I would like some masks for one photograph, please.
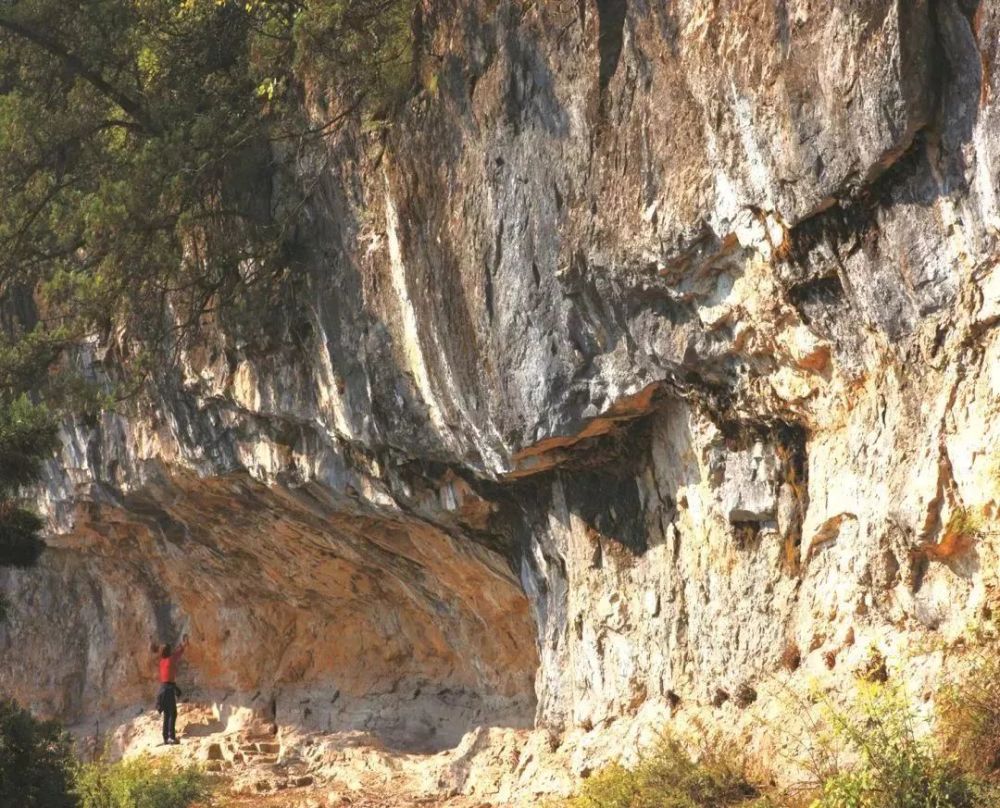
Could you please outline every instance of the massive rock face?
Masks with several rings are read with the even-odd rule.
[[[877,648],[894,676],[921,690],[945,657],[913,661],[926,637],[953,638],[994,609],[998,565],[991,526],[1000,492],[1000,277],[998,5],[970,0],[586,1],[442,3],[426,9],[428,86],[386,134],[347,129],[283,159],[290,170],[274,187],[272,205],[283,205],[282,182],[311,189],[299,236],[309,270],[290,279],[265,323],[229,314],[203,322],[199,341],[133,405],[96,423],[71,422],[38,500],[52,520],[51,548],[38,570],[0,572],[13,607],[0,633],[0,689],[74,722],[119,716],[150,700],[148,640],[189,629],[195,642],[186,676],[204,698],[323,728],[366,727],[408,746],[444,746],[478,723],[596,729],[657,703],[739,711],[790,666],[840,684]],[[94,369],[112,374],[127,341],[92,345]],[[329,111],[319,89],[311,101],[318,117]]]

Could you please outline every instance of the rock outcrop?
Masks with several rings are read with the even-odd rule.
[[[975,0],[518,2],[434,4],[427,14],[427,85],[387,134],[348,128],[284,159],[292,182],[311,189],[299,235],[309,271],[289,278],[264,323],[225,314],[203,321],[198,341],[132,405],[95,423],[68,422],[38,501],[52,521],[50,548],[38,570],[0,572],[12,609],[0,632],[0,689],[68,721],[119,720],[150,699],[148,640],[190,630],[194,642],[186,675],[200,697],[306,728],[370,730],[403,747],[444,748],[480,724],[594,731],[659,703],[737,714],[781,676],[816,676],[843,683],[876,647],[890,673],[920,692],[947,658],[913,659],[927,637],[954,638],[996,609],[998,563],[992,525],[1000,493],[1000,103],[1000,6]],[[94,372],[110,374],[128,343],[120,337],[91,347]]]

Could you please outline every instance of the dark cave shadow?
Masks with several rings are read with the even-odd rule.
[[[474,604],[462,600],[461,582],[433,576],[418,560],[407,555],[414,539],[408,531],[409,523],[359,511],[342,513],[319,486],[305,486],[281,495],[239,473],[210,481],[190,480],[188,491],[176,480],[174,492],[146,491],[128,496],[123,504],[136,518],[132,539],[120,542],[121,559],[158,606],[160,641],[173,640],[181,628],[171,622],[180,588],[198,585],[186,580],[195,569],[206,587],[216,587],[212,580],[230,582],[215,594],[234,608],[243,603],[244,620],[254,625],[253,603],[265,604],[296,577],[298,566],[283,571],[288,580],[270,581],[266,570],[284,559],[282,547],[274,547],[267,533],[281,530],[298,537],[297,553],[309,552],[317,574],[328,556],[337,567],[350,562],[353,574],[370,580],[373,613],[396,604],[414,627],[439,622],[441,610],[466,634],[477,618]],[[418,680],[419,670],[387,670],[382,676],[403,676],[396,690],[347,699],[336,688],[337,670],[307,686],[319,694],[297,694],[295,682],[277,684],[257,697],[240,696],[235,700],[217,690],[198,685],[199,664],[182,660],[178,681],[185,692],[181,703],[218,703],[228,708],[249,707],[259,719],[314,732],[367,732],[388,750],[428,754],[452,748],[477,727],[531,727],[535,711],[533,684],[536,661],[525,647],[535,648],[533,629],[523,645],[492,646],[477,651],[473,635],[466,639],[488,664],[500,654],[496,676],[524,683],[524,690],[509,696],[495,695],[487,682],[466,688],[447,682]],[[363,620],[349,610],[343,594],[331,590],[326,612],[310,617],[336,644],[338,620]],[[205,737],[225,726],[225,720],[187,724],[182,720],[178,727],[190,737]],[[172,499],[189,502],[195,497],[205,497],[193,512],[204,516],[197,524],[170,510]],[[456,546],[456,562],[487,564],[481,554]],[[261,642],[275,643],[274,626],[264,622],[258,628]],[[230,506],[215,520],[210,511],[222,492]],[[172,544],[182,534],[186,569],[179,565]],[[495,630],[518,631],[529,623],[515,622]],[[460,643],[451,649],[457,663],[464,651]],[[342,674],[354,679],[365,676],[352,668]],[[505,590],[512,598],[517,582],[508,580]],[[296,609],[311,609],[316,605],[295,601]],[[503,560],[497,557],[492,574],[499,574]],[[360,622],[356,631],[365,631],[368,623]],[[272,520],[280,510],[281,524]],[[375,531],[383,540],[370,538]],[[143,562],[131,563],[128,555]]]
[[[571,457],[553,470],[538,476],[547,481],[548,495],[531,497],[526,492],[518,497],[524,503],[532,526],[524,534],[539,536],[546,561],[559,567],[565,580],[565,565],[549,536],[547,518],[556,517],[564,530],[570,530],[569,517],[580,519],[593,546],[592,566],[599,569],[604,565],[606,556],[613,555],[623,561],[629,557],[641,558],[650,548],[650,522],[674,525],[674,542],[682,539],[675,519],[682,504],[677,501],[679,489],[701,480],[698,464],[683,463],[684,456],[691,456],[692,435],[687,424],[679,446],[677,435],[657,435],[658,421],[677,400],[665,394],[649,412],[621,424],[608,435],[585,442],[579,460]],[[640,493],[640,477],[646,473],[655,475],[668,471],[672,474],[669,480],[657,480],[659,506],[652,510]],[[558,482],[565,510],[550,501],[552,488]],[[538,573],[536,560],[526,551],[523,558]],[[536,581],[547,581],[551,576],[535,574]]]

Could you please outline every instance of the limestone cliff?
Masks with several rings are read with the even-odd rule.
[[[310,270],[289,280],[264,323],[228,314],[203,321],[198,344],[119,413],[67,423],[38,501],[51,521],[50,547],[37,570],[0,572],[13,609],[0,631],[0,689],[70,722],[121,721],[150,701],[148,640],[190,630],[194,642],[185,676],[201,700],[256,710],[293,726],[371,729],[397,745],[441,749],[477,725],[538,726],[593,733],[653,707],[699,706],[726,723],[783,677],[821,676],[836,686],[877,647],[891,674],[920,692],[948,655],[912,656],[927,637],[953,638],[996,608],[998,560],[992,524],[1000,492],[1000,102],[1000,4],[970,0],[630,0],[451,2],[428,6],[427,87],[387,133],[347,126],[307,150],[277,154],[289,170],[272,188],[271,205],[282,205],[282,181],[311,189],[298,236]],[[123,335],[89,347],[93,372],[110,374],[130,343]],[[315,115],[330,102],[315,88]]]

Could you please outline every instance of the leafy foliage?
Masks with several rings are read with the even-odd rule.
[[[613,763],[585,781],[579,793],[564,803],[567,808],[703,808],[729,806],[744,808],[996,808],[1000,805],[1000,787],[996,786],[998,737],[1000,733],[1000,663],[985,655],[968,673],[938,696],[938,739],[919,736],[916,712],[900,691],[880,683],[860,682],[857,700],[846,710],[819,696],[826,712],[822,725],[803,725],[801,736],[790,738],[799,754],[810,749],[811,759],[798,761],[810,775],[808,782],[794,784],[784,791],[761,784],[769,778],[758,776],[740,749],[705,732],[699,753],[692,759],[680,743],[669,737],[634,769]]]
[[[0,489],[7,490],[36,478],[41,466],[40,451],[53,446],[52,423],[45,406],[33,405],[23,393],[0,412],[0,454],[4,461],[0,469]]]
[[[29,712],[10,701],[0,700],[0,805],[22,808],[184,808],[207,797],[211,790],[206,776],[195,766],[181,767],[169,762],[142,758],[112,764],[102,761],[82,765],[73,758],[70,737],[57,723],[37,720]]]
[[[33,332],[0,339],[0,565],[29,566],[35,562],[44,545],[37,536],[42,523],[37,516],[19,505],[18,494],[20,487],[37,480],[43,461],[56,446],[56,423],[50,408],[37,400],[44,395],[55,404],[80,400],[74,394],[71,379],[48,372],[65,343],[65,332],[56,330],[48,334]],[[19,334],[14,324],[8,324],[8,334]],[[31,390],[35,400],[27,394]]]
[[[856,766],[829,777],[822,785],[821,793],[812,808],[971,808],[988,805],[988,796],[981,786],[961,771],[954,762],[938,754],[930,743],[916,737],[914,712],[899,691],[885,687],[868,685],[862,687],[854,710],[849,711],[831,710],[830,719],[838,736],[856,756]]]
[[[45,547],[38,534],[43,525],[42,521],[36,514],[23,508],[18,507],[8,500],[0,504],[0,564],[17,567],[29,567],[35,563]]]
[[[420,6],[392,0],[376,0],[369,2],[340,1],[307,4],[297,18],[293,30],[296,47],[295,66],[302,75],[324,76],[335,75],[342,77],[355,99],[366,101],[369,115],[386,118],[412,87],[416,77],[416,39]]]
[[[76,801],[68,794],[69,776],[72,760],[69,738],[55,723],[36,720],[26,711],[10,701],[0,700],[0,805],[19,806],[26,808],[72,808]]]
[[[258,165],[265,140],[264,121],[249,60],[248,19],[234,3],[150,1],[67,4],[52,0],[20,0],[0,13],[3,43],[0,79],[8,88],[0,98],[0,168],[3,204],[0,214],[0,276],[42,285],[47,305],[60,324],[72,329],[91,322],[108,327],[113,316],[154,331],[163,324],[166,301],[199,311],[222,286],[240,281],[240,261],[268,259],[268,210],[255,209],[240,183],[248,166]]]
[[[180,767],[167,761],[141,757],[132,760],[113,763],[99,762],[81,765],[75,770],[73,792],[78,800],[79,808],[185,808],[208,796],[211,791],[206,776],[195,766]]]
[[[17,504],[16,495],[18,487],[35,479],[39,472],[42,458],[55,447],[55,426],[46,406],[33,404],[23,395],[5,403],[0,396],[0,490],[0,565],[29,566],[35,562],[44,545],[36,535],[43,524],[37,516]]]
[[[0,240],[0,279],[42,280],[47,301],[63,326],[122,318],[147,331],[177,326],[164,320],[166,302],[189,317],[285,267],[296,206],[271,204],[272,142],[314,134],[301,115],[306,82],[332,84],[344,108],[384,112],[404,95],[415,59],[414,0],[183,0],[110,0],[80,5],[51,0],[17,0],[0,10]]]

